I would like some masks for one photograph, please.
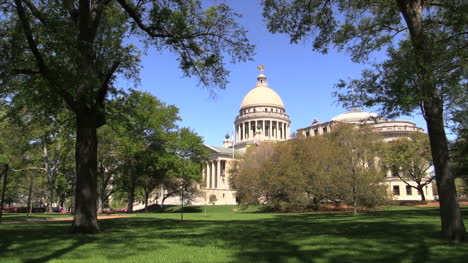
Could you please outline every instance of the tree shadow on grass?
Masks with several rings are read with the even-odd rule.
[[[158,206],[149,207],[146,211],[142,210],[134,212],[135,213],[181,213],[181,206],[164,206],[162,207],[158,205]],[[186,213],[198,213],[202,212],[202,207],[196,206],[184,206],[183,208],[183,212]]]
[[[132,225],[147,229],[158,229],[154,232],[142,231],[136,231],[129,239],[142,240],[150,240],[152,234],[161,242],[167,244],[175,243],[190,247],[215,247],[229,251],[232,255],[231,262],[311,262],[321,260],[328,262],[465,262],[467,245],[453,246],[445,243],[439,239],[438,209],[432,209],[421,210],[385,211],[364,213],[354,216],[349,213],[279,214],[273,218],[249,220],[211,221],[195,220],[188,224],[177,224],[175,220],[156,220],[148,218],[140,218],[133,220]],[[117,241],[108,236],[107,245]],[[115,231],[114,227],[109,225],[109,230]],[[121,228],[123,234],[128,232]]]
[[[53,259],[58,258],[68,252],[72,251],[85,244],[89,242],[82,240],[75,240],[69,245],[61,249],[53,251],[54,252],[48,255],[45,255],[39,258],[34,258],[23,261],[23,263],[40,263],[47,262]]]
[[[104,261],[134,260],[143,263],[142,257],[149,255],[145,260],[156,261],[159,251],[170,249],[177,262],[183,261],[176,256],[182,253],[191,253],[205,249],[204,251],[220,250],[226,252],[225,257],[213,262],[313,262],[320,261],[333,263],[344,262],[466,262],[468,248],[467,244],[452,245],[445,243],[439,239],[438,209],[417,209],[400,211],[385,211],[362,213],[355,216],[349,213],[280,214],[267,217],[260,215],[244,214],[248,220],[190,220],[190,224],[179,224],[177,219],[158,219],[150,217],[124,218],[100,221],[102,232],[94,236],[85,235],[79,236],[64,233],[69,225],[64,223],[27,225],[13,226],[0,236],[0,258],[7,258],[19,254],[35,256],[24,256],[23,262],[44,262],[53,258],[68,259],[81,259],[85,262],[93,261],[97,250]],[[207,262],[206,258],[194,258],[193,262]],[[3,234],[12,237],[5,239]]]

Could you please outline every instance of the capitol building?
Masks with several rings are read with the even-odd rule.
[[[230,164],[236,156],[242,156],[250,145],[255,145],[265,142],[274,142],[290,140],[291,134],[290,126],[291,121],[281,97],[269,86],[263,71],[263,66],[259,66],[260,72],[257,78],[256,86],[248,92],[241,103],[239,112],[234,121],[235,127],[235,138],[231,138],[227,134],[223,146],[205,145],[209,153],[209,160],[203,164],[203,180],[200,188],[204,196],[194,200],[193,204],[201,204],[206,201],[208,197],[215,195],[216,204],[236,204],[236,192],[229,186],[229,174]],[[380,118],[377,114],[357,109],[352,109],[335,117],[328,121],[322,122],[316,119],[308,126],[297,130],[298,134],[305,136],[318,136],[332,131],[337,123],[348,123],[358,125],[369,125],[376,132],[382,135],[385,141],[389,141],[406,136],[415,131],[423,132],[422,128],[417,127],[414,122],[402,120],[388,120]],[[420,196],[400,179],[389,172],[386,177],[386,182],[394,200],[420,200]],[[425,187],[426,200],[434,200],[431,183]]]

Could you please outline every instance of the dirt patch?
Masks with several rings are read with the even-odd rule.
[[[424,204],[419,204],[414,206],[421,207],[439,207],[439,202],[437,201],[429,201]],[[468,201],[460,201],[459,204],[461,206],[468,206]]]
[[[17,220],[13,221],[4,221],[0,222],[0,224],[14,224],[27,223],[46,222],[55,222],[68,221],[72,221],[74,217],[65,217],[63,218],[56,218],[36,219]],[[111,219],[132,217],[130,216],[132,215],[100,215],[96,218],[99,220]]]

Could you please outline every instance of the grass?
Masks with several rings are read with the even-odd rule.
[[[52,218],[61,218],[72,217],[68,214],[50,213],[51,214],[43,213],[30,213],[28,217],[26,213],[4,213],[2,217],[2,222],[15,221],[19,221],[36,220]]]
[[[359,214],[355,217],[350,213],[324,213],[288,214],[258,213],[257,208],[251,207],[247,210],[232,211],[238,207],[228,206],[209,206],[208,217],[204,217],[203,208],[193,207],[186,207],[184,217],[187,221],[181,222],[177,207],[167,209],[162,213],[137,213],[129,218],[100,220],[101,233],[94,235],[74,235],[69,233],[70,222],[48,222],[0,225],[0,262],[202,262],[361,262],[468,262],[468,242],[454,245],[439,239],[439,213],[437,208],[395,208]],[[464,207],[465,224],[468,225],[468,207]]]

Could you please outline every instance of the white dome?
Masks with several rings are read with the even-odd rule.
[[[270,106],[279,107],[284,109],[284,105],[281,98],[273,89],[269,88],[266,82],[266,78],[262,73],[257,77],[258,81],[256,87],[249,92],[244,98],[241,104],[240,109],[253,106]]]
[[[336,121],[348,123],[355,123],[364,122],[370,120],[370,119],[378,117],[378,115],[374,113],[369,112],[360,110],[361,109],[352,109],[347,112],[339,115],[338,115],[332,119],[332,121]]]

